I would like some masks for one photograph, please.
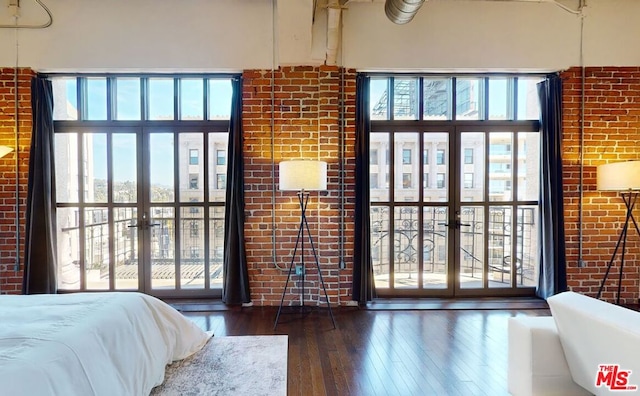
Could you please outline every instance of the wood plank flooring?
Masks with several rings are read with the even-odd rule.
[[[318,308],[302,315],[298,309],[287,308],[281,316],[277,328],[273,329],[277,309],[270,307],[254,307],[221,311],[195,312],[182,312],[204,329],[213,331],[216,336],[287,334],[289,338],[288,373],[288,395],[404,395],[485,395],[490,396],[507,395],[507,321],[509,317],[523,315],[550,316],[548,309],[469,310],[370,310],[354,308],[335,308],[334,312],[337,328],[333,329],[327,308]]]

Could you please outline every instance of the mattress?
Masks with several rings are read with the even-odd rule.
[[[191,355],[203,347],[211,336],[170,306],[155,298],[141,293],[111,292],[107,293],[82,293],[58,295],[0,295],[0,390],[3,394],[15,396],[52,395],[124,395],[148,395],[153,387],[163,382],[166,365]]]

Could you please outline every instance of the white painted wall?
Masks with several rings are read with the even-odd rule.
[[[326,15],[318,15],[316,26],[311,26],[310,13],[312,0],[279,0],[275,28],[277,43],[273,46],[274,26],[272,0],[44,0],[54,14],[54,25],[42,30],[19,30],[18,35],[18,65],[45,71],[233,71],[258,68],[269,69],[274,64],[318,64],[325,40]],[[410,24],[396,26],[385,17],[383,2],[351,2],[343,14],[343,50],[339,58],[345,66],[362,70],[487,71],[546,71],[559,70],[580,64],[580,18],[551,3],[466,0],[428,0]],[[637,40],[640,36],[640,0],[587,0],[584,24],[584,60],[586,65],[639,66],[640,62]],[[16,37],[14,29],[0,29],[0,66],[14,66],[16,62]],[[41,23],[47,18],[33,0],[22,0],[20,24]],[[8,9],[4,5],[0,9],[0,24],[13,24]],[[565,4],[575,8],[578,0],[564,0]]]

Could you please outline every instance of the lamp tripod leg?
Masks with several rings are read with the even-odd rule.
[[[336,325],[335,320],[327,293],[326,288],[319,264],[317,253],[311,237],[311,234],[308,223],[304,215],[304,223],[307,230],[307,233],[309,237],[309,241],[312,249],[318,274],[324,293],[328,309],[333,326],[334,329],[336,329]]]
[[[302,225],[302,219],[301,224],[299,229],[297,238],[289,268],[288,273],[287,279],[283,291],[280,304],[277,313],[274,325],[274,330],[276,329],[279,319],[283,306],[285,296],[292,273],[296,254],[298,247],[298,245],[301,239]]]
[[[622,197],[627,210],[623,227],[617,242],[611,259],[609,263],[603,279],[602,281],[596,298],[600,298],[605,284],[616,256],[621,244],[622,244],[621,261],[618,283],[617,297],[616,302],[619,306],[620,301],[621,287],[624,264],[624,259],[626,247],[626,242],[630,220],[632,221],[639,235],[640,235],[640,231],[632,213],[638,193],[630,193],[628,199],[623,195]]]

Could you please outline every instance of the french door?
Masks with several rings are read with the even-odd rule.
[[[221,293],[226,172],[227,132],[223,129],[217,131],[207,127],[129,127],[111,128],[87,127],[56,134],[57,200],[59,283],[62,290],[135,290],[158,296],[184,297],[189,296],[217,296]]]
[[[532,123],[521,123],[516,126],[467,125],[429,127],[415,132],[414,127],[402,126],[371,132],[370,139],[371,239],[376,288],[380,296],[436,296],[441,297],[466,296],[531,295],[537,282],[539,136]]]

